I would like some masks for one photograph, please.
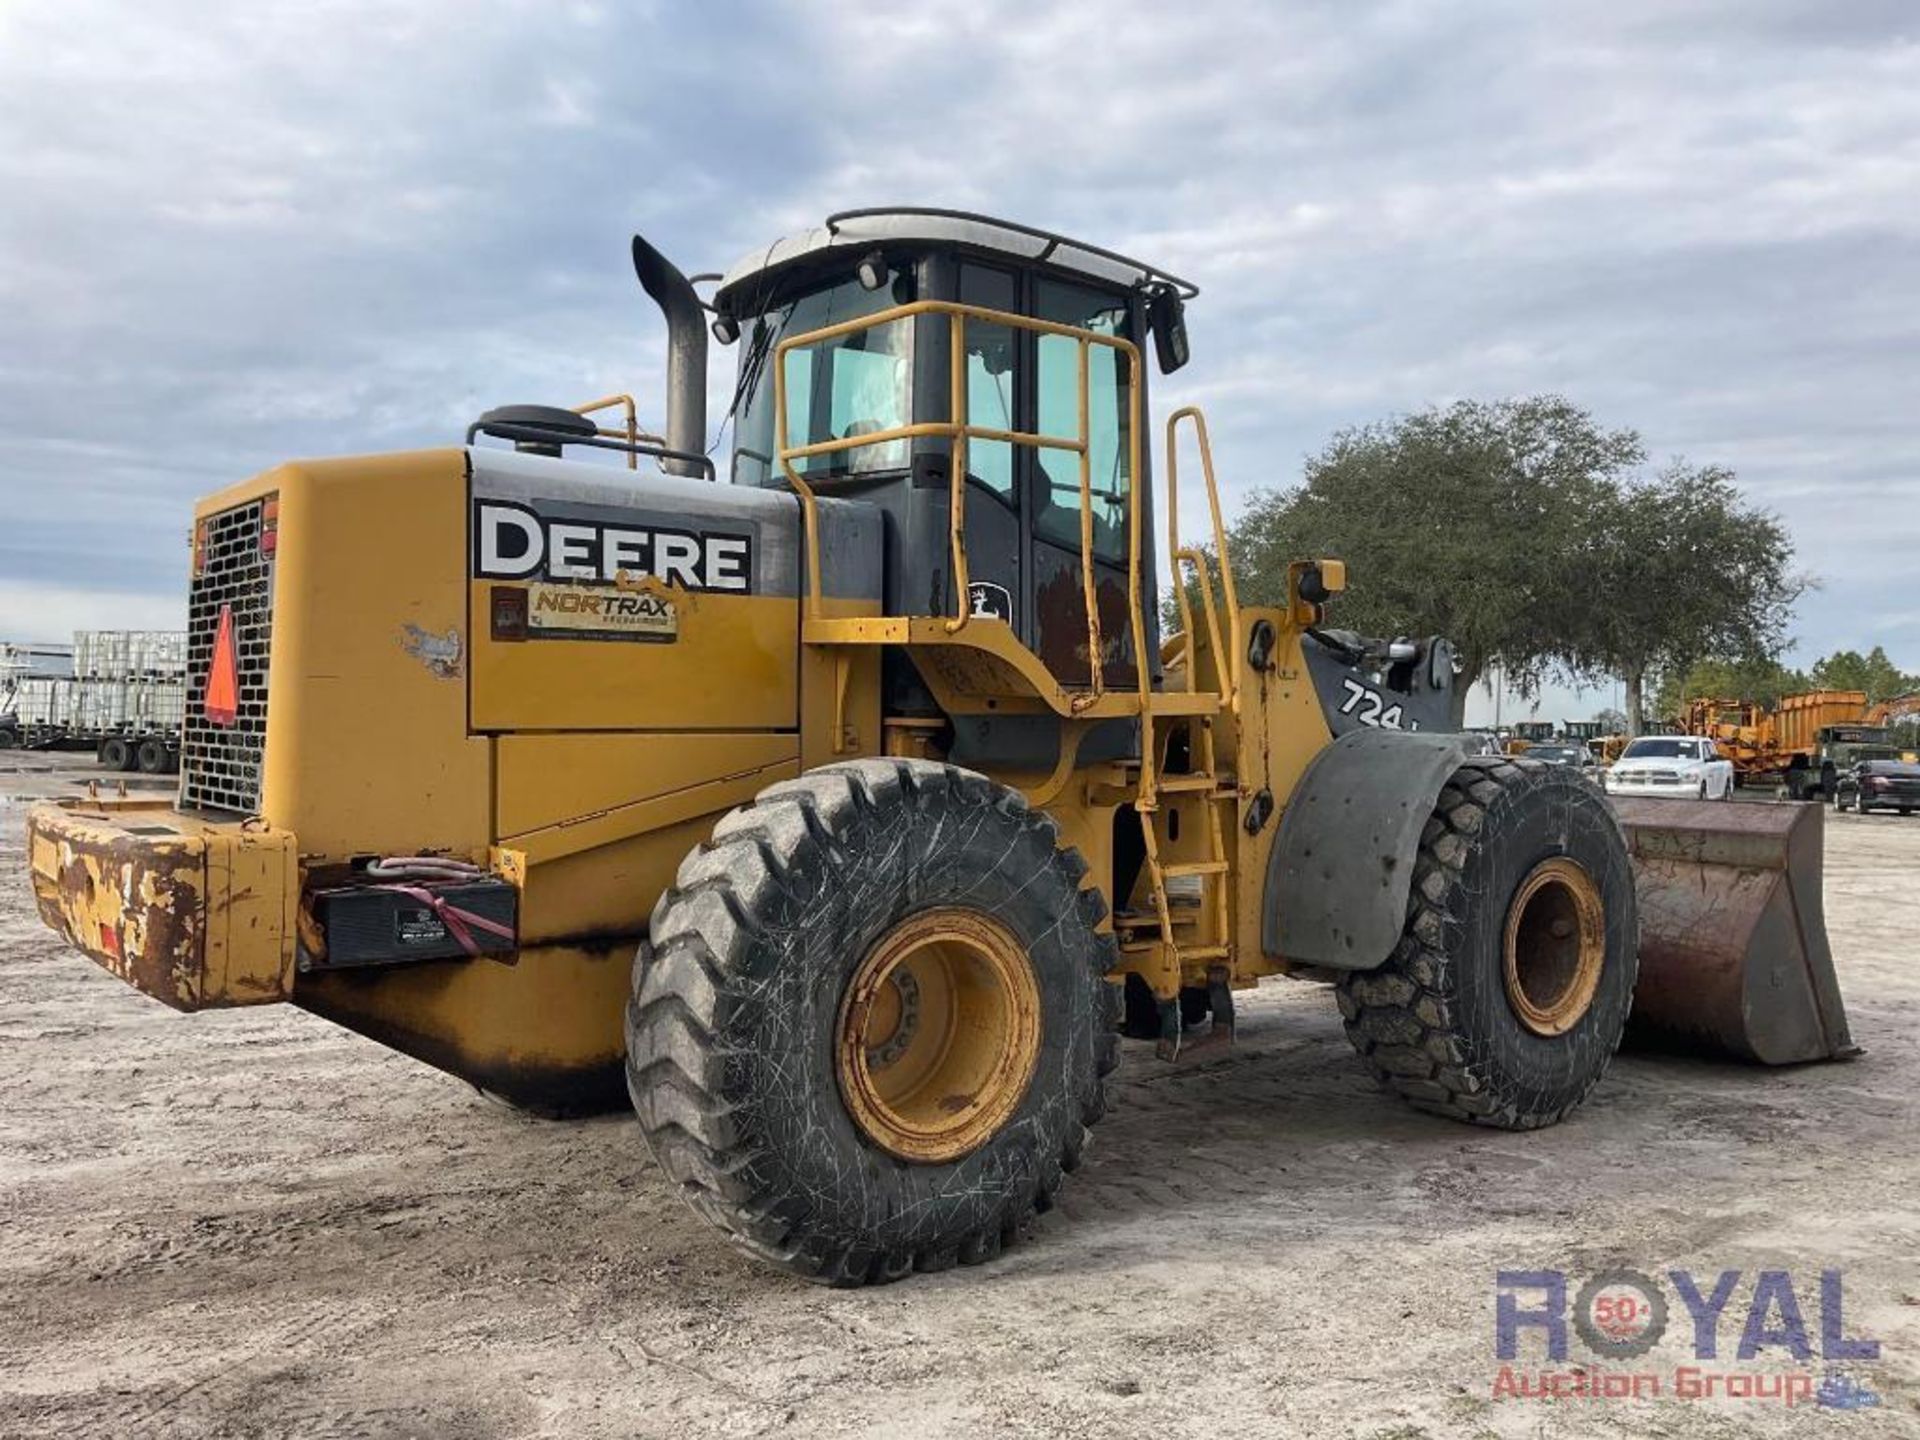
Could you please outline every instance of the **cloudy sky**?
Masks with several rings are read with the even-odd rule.
[[[1297,479],[1302,459],[1338,427],[1452,399],[1558,390],[1666,454],[1731,466],[1756,498],[1783,514],[1824,589],[1800,608],[1796,659],[1873,643],[1920,671],[1920,12],[1905,0],[1615,0],[1611,3],[1002,3],[926,6],[317,0],[0,0],[0,636],[55,638],[74,626],[180,624],[191,498],[287,457],[445,443],[488,404],[661,391],[662,329],[627,268],[626,237],[639,228],[689,270],[710,269],[836,208],[892,202],[954,205],[1024,218],[1152,258],[1204,287],[1190,317],[1198,359],[1157,397],[1208,405],[1229,494]]]

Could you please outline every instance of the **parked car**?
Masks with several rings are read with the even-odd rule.
[[[1485,732],[1469,731],[1461,735],[1466,755],[1470,756],[1489,755],[1498,755],[1502,753],[1501,745],[1498,737]]]
[[[1590,748],[1583,740],[1556,740],[1547,742],[1534,742],[1525,752],[1528,758],[1543,761],[1550,764],[1569,766],[1588,773],[1596,768],[1597,762]]]
[[[1861,761],[1849,768],[1836,772],[1833,803],[1836,810],[1856,809],[1863,814],[1874,808],[1896,809],[1902,814],[1909,814],[1920,807],[1920,765],[1897,758],[1875,758]]]
[[[1636,738],[1625,747],[1618,761],[1602,775],[1608,793],[1703,799],[1730,799],[1734,786],[1734,769],[1731,761],[1721,757],[1713,740],[1689,736],[1653,736]]]

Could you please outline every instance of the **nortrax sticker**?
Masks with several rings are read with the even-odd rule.
[[[512,501],[481,499],[475,501],[473,566],[475,578],[533,582],[545,581],[608,584],[649,576],[687,591],[752,592],[752,543],[747,535],[690,531],[654,525],[622,525],[593,519],[557,518]]]
[[[551,635],[567,638],[604,638],[667,640],[677,636],[677,613],[672,602],[659,594],[574,585],[536,584],[528,586],[527,627],[529,638]]]

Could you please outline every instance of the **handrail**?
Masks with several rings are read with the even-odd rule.
[[[1219,625],[1210,572],[1207,567],[1205,553],[1189,547],[1178,552],[1175,561],[1175,581],[1183,627],[1187,627],[1189,641],[1185,657],[1188,692],[1198,692],[1197,669],[1197,653],[1190,642],[1192,618],[1184,584],[1179,584],[1178,563],[1184,561],[1194,566],[1195,578],[1201,593],[1201,602],[1210,648],[1217,661],[1222,652],[1222,637]]]
[[[619,438],[623,435],[629,446],[638,446],[642,439],[664,447],[664,438],[638,429],[636,402],[630,394],[615,394],[573,408],[575,413],[588,416],[605,409],[620,407],[624,409],[625,421],[624,430],[612,430],[596,427],[598,435],[608,438]],[[628,449],[628,469],[637,469],[638,450]]]
[[[482,432],[493,438],[517,442],[525,441],[558,448],[581,446],[622,451],[630,456],[643,455],[663,460],[676,460],[701,469],[710,481],[716,478],[714,463],[709,456],[671,449],[662,444],[649,443],[655,438],[642,431],[632,442],[619,436],[619,432],[596,428],[592,434],[581,434],[536,423],[515,423],[496,420],[476,420],[467,429],[464,442],[470,446]]]
[[[1192,634],[1192,618],[1185,585],[1180,581],[1179,566],[1183,555],[1195,564],[1205,582],[1205,560],[1201,551],[1181,549],[1178,527],[1178,425],[1184,419],[1191,419],[1198,443],[1216,553],[1227,612],[1227,633],[1231,637],[1228,655],[1222,660],[1210,586],[1205,586],[1209,629],[1216,660],[1229,680],[1227,698],[1230,713],[1238,714],[1243,662],[1239,641],[1240,609],[1217,488],[1206,419],[1198,406],[1185,406],[1168,416],[1166,434],[1169,546],[1172,575],[1184,630]]]
[[[843,211],[827,216],[827,232],[837,238],[844,223],[864,219],[914,218],[945,219],[986,226],[1044,242],[1044,249],[1027,258],[1040,263],[1053,262],[1054,253],[1063,246],[1116,264],[1137,273],[1140,286],[1158,281],[1173,286],[1185,301],[1195,299],[1200,293],[1198,286],[1154,266],[1100,246],[1020,222],[952,208],[919,206],[869,207]],[[889,237],[875,236],[878,242]]]
[[[951,443],[949,487],[950,549],[957,614],[946,618],[946,632],[957,635],[972,620],[965,529],[967,447],[973,439],[1070,451],[1080,457],[1082,589],[1088,616],[1089,694],[1077,706],[1091,705],[1106,692],[1094,569],[1091,476],[1090,385],[1091,346],[1100,345],[1122,354],[1128,365],[1129,427],[1129,619],[1143,712],[1151,703],[1151,677],[1140,591],[1142,418],[1139,349],[1125,338],[994,309],[948,301],[921,300],[785,338],[778,343],[773,356],[776,451],[783,474],[801,499],[806,540],[809,619],[823,619],[816,491],[793,466],[795,460],[918,438],[944,438]],[[949,418],[945,421],[919,421],[865,434],[791,446],[786,399],[786,360],[789,352],[926,314],[945,315],[949,332]],[[1078,434],[1074,439],[970,424],[965,326],[971,321],[1074,339],[1078,347]]]

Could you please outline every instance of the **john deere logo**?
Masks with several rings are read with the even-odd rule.
[[[969,606],[971,617],[996,619],[1011,624],[1014,616],[1011,595],[1006,587],[993,582],[975,581],[969,584]]]
[[[625,526],[588,519],[557,518],[509,501],[483,500],[475,502],[474,575],[482,579],[614,584],[622,574],[651,576],[686,591],[750,592],[752,584],[752,543],[747,535],[690,531],[658,526]]]

